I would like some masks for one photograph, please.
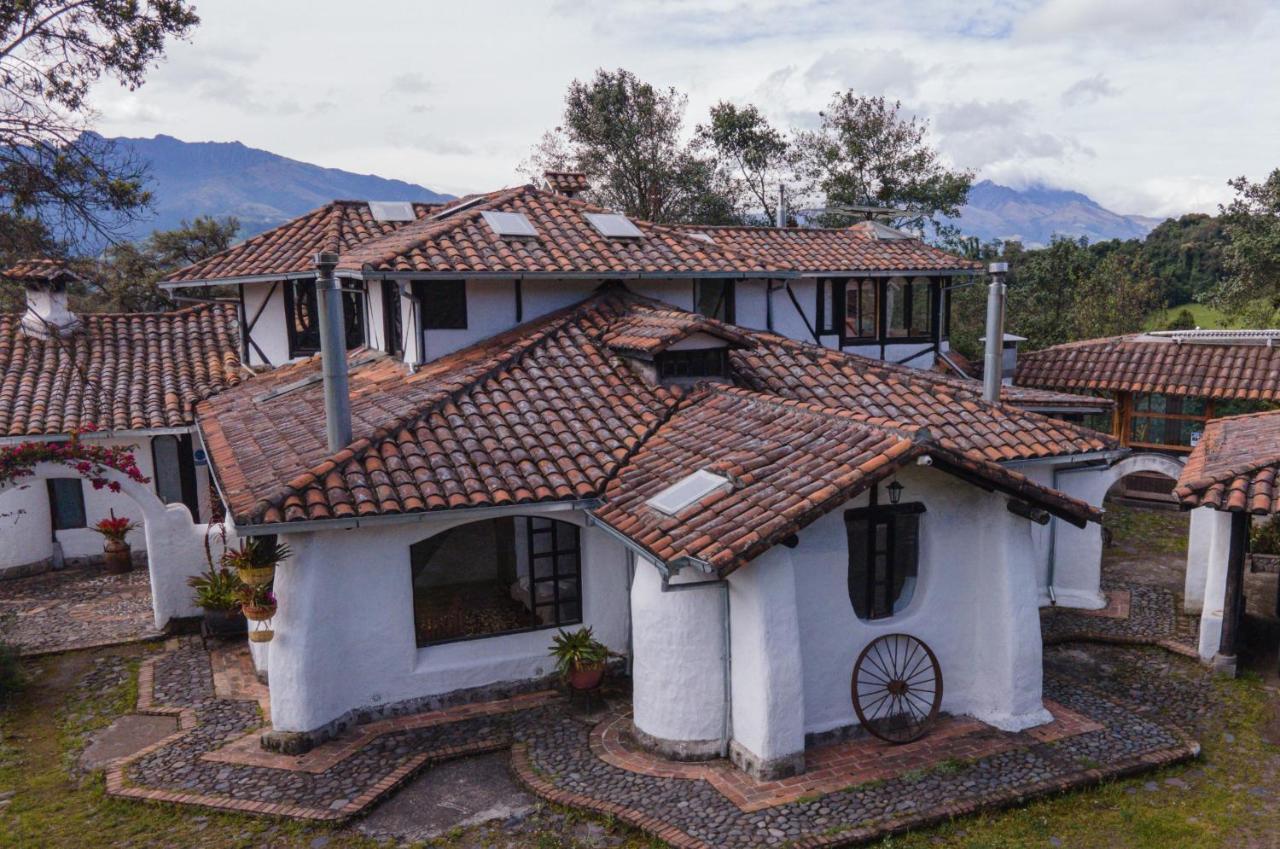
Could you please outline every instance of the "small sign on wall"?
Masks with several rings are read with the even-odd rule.
[[[196,466],[207,466],[208,464],[207,456],[205,450],[201,448],[195,448],[193,451],[193,461]]]

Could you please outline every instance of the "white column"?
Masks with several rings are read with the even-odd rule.
[[[1208,537],[1202,612],[1200,624],[1198,652],[1203,661],[1210,662],[1218,651],[1221,634],[1225,597],[1230,538],[1231,513],[1224,511],[1212,511],[1202,523],[1208,525],[1207,533]]]
[[[794,572],[789,549],[777,545],[730,576],[730,601],[733,738],[730,753],[737,766],[760,778],[780,778],[804,771],[804,708],[803,677]]]
[[[724,727],[724,664],[723,587],[716,585],[663,592],[659,568],[643,558],[638,557],[631,595],[633,626],[633,721],[640,740],[648,747],[668,757],[694,759],[718,756]],[[681,573],[672,580],[673,585],[684,585],[707,579]]]
[[[1206,584],[1213,533],[1218,512],[1207,506],[1190,511],[1188,547],[1184,585],[1184,609],[1186,613],[1197,614],[1202,612],[1204,605]]]

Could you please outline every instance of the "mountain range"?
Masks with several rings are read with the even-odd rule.
[[[149,138],[114,138],[121,151],[149,164],[149,186],[154,196],[154,215],[136,224],[129,236],[140,239],[155,229],[170,229],[199,215],[236,216],[241,224],[241,238],[253,235],[337,198],[381,200],[439,201],[451,197],[414,183],[317,166],[235,142],[188,142],[166,135]],[[1161,219],[1111,212],[1080,192],[1041,186],[1016,189],[986,180],[974,184],[959,220],[964,233],[983,239],[1019,239],[1029,246],[1047,244],[1053,235],[1086,236],[1091,240],[1143,238]]]

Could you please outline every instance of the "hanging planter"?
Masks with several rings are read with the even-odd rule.
[[[241,610],[247,620],[255,622],[264,622],[269,620],[275,615],[277,608],[277,600],[267,584],[246,584],[238,592]]]
[[[234,568],[243,583],[250,586],[263,586],[270,583],[274,578],[275,569],[278,563],[288,558],[291,553],[288,547],[274,539],[266,540],[256,537],[250,537],[242,542],[238,549],[229,549],[223,554],[222,562],[225,567]]]
[[[278,607],[274,604],[269,605],[257,606],[251,606],[247,605],[242,607],[242,611],[247,620],[256,622],[267,621],[271,619],[275,614]]]
[[[248,635],[250,642],[263,643],[270,642],[273,638],[275,632],[271,629],[263,628],[250,631]]]

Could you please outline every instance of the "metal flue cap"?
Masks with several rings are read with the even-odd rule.
[[[337,265],[340,256],[335,252],[325,251],[314,254],[314,263],[317,268],[331,268]]]
[[[1008,272],[1008,262],[994,262],[989,265],[988,271],[992,274],[1003,274]]]

